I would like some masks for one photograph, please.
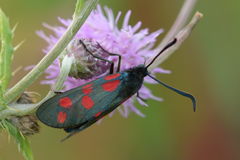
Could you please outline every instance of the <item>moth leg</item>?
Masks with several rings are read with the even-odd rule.
[[[64,92],[56,91],[52,91],[57,95],[59,95],[63,93]]]
[[[147,100],[143,98],[139,95],[139,92],[137,92],[137,98],[138,98],[144,102],[147,102]]]
[[[118,63],[117,72],[120,72],[121,64],[121,62],[122,58],[120,54],[113,53],[109,52],[106,50],[98,43],[98,46],[105,52],[111,56],[118,56]]]
[[[110,69],[109,73],[112,74],[113,74],[114,68],[114,62],[111,61],[98,56],[94,55],[92,52],[88,50],[87,46],[84,44],[82,40],[79,40],[79,41],[83,46],[86,51],[90,53],[93,57],[101,60],[106,62],[110,63],[111,67],[110,65]]]

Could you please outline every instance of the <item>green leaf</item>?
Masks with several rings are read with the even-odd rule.
[[[1,122],[0,120],[0,127],[6,130],[15,140],[18,146],[19,151],[21,152],[26,160],[33,160],[33,156],[32,152],[28,139],[22,135],[22,134],[16,127],[6,120],[2,120]]]
[[[8,19],[2,10],[0,8],[0,39],[1,43],[0,58],[0,84],[2,92],[6,92],[5,91],[10,81],[12,72],[11,71],[11,67],[13,56],[14,47],[12,45],[13,33],[10,27],[9,21]]]

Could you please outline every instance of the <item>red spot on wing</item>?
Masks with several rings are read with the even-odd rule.
[[[116,91],[116,89],[119,85],[120,84],[120,80],[116,80],[108,82],[107,82],[102,85],[102,87],[104,91],[113,92],[115,89]]]
[[[85,89],[93,86],[91,85],[93,84],[89,84],[84,86],[81,88]]]
[[[87,96],[83,96],[82,101],[81,99],[81,104],[84,108],[89,109],[91,109],[93,107],[94,103],[94,101],[90,98],[92,97]]]
[[[90,94],[91,93],[93,88],[92,85],[93,84],[89,84],[82,87],[82,92],[85,94]]]
[[[99,112],[95,114],[95,117],[97,117],[103,112]]]
[[[67,117],[67,114],[64,112],[59,112],[57,117],[57,121],[60,123],[64,123]]]
[[[72,100],[68,97],[63,97],[65,98],[61,98],[59,101],[59,105],[64,108],[70,108],[72,105]]]
[[[116,78],[120,76],[121,74],[120,73],[116,73],[116,74],[106,76],[106,77],[103,78],[106,80],[111,80]]]

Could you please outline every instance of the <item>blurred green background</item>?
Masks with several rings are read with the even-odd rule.
[[[239,58],[240,60],[239,43],[240,23],[239,19],[240,11],[240,1],[235,0],[229,1],[220,0],[216,1],[199,0],[195,9],[204,13],[204,18],[199,24],[191,36],[174,55],[163,64],[164,68],[172,70],[172,75],[159,75],[158,78],[176,87],[192,93],[197,97],[198,103],[197,113],[193,113],[190,102],[184,98],[160,86],[150,86],[155,94],[164,98],[164,102],[149,101],[150,108],[138,107],[146,115],[145,119],[133,114],[126,119],[117,114],[112,118],[107,118],[99,125],[95,125],[75,136],[62,144],[58,141],[66,135],[63,131],[47,127],[41,124],[41,133],[31,137],[31,143],[36,160],[47,160],[51,159],[64,160],[124,160],[162,160],[240,160],[240,140],[239,99],[240,79]],[[12,25],[19,23],[15,35],[15,44],[25,39],[24,45],[15,54],[13,68],[24,67],[36,63],[43,57],[42,50],[47,44],[35,34],[36,30],[43,29],[42,22],[46,22],[52,25],[58,25],[56,17],[70,18],[74,8],[75,0],[43,0],[39,1],[27,0],[0,0],[0,6],[10,19]],[[114,12],[132,10],[131,24],[135,24],[139,20],[143,22],[143,27],[148,27],[151,32],[163,27],[167,31],[175,19],[184,0],[153,0],[149,1],[141,0],[100,0],[101,4],[109,6]],[[0,160],[23,160],[14,143],[8,140],[6,134],[0,135]],[[45,95],[50,87],[40,85],[39,81],[28,89]],[[12,84],[16,83],[27,71],[21,70],[13,79]],[[164,37],[160,35],[159,41]]]

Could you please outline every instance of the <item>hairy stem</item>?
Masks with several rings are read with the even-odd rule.
[[[84,5],[84,7],[80,7],[79,5],[81,5],[80,0],[77,3],[76,8],[71,25],[69,26],[67,30],[64,34],[55,45],[49,52],[28,74],[24,77],[14,86],[4,95],[4,98],[8,104],[12,101],[19,95],[37,79],[60,54],[65,48],[75,35],[83,24],[91,12],[96,6],[98,2],[98,0],[87,0]]]
[[[54,95],[54,91],[58,91],[62,89],[63,87],[64,82],[68,76],[68,75],[70,71],[73,60],[73,58],[71,57],[65,56],[62,62],[62,67],[61,65],[60,73],[55,84],[53,88],[53,91],[49,91],[49,92],[46,97],[36,104],[19,104],[15,103],[8,105],[10,106],[9,108],[4,110],[1,112],[0,113],[0,119],[4,119],[11,115],[20,116],[21,116],[33,113],[37,108],[39,106],[48,99],[52,97]]]
[[[185,0],[185,1],[175,21],[171,28],[163,39],[159,45],[156,49],[156,50],[160,51],[176,34],[182,29],[187,22],[189,18],[192,13],[194,7],[197,1],[198,0]]]
[[[185,0],[185,1],[175,21],[170,29],[166,35],[158,46],[157,48],[156,46],[155,52],[158,53],[165,47],[170,40],[174,38],[174,37],[184,26],[187,22],[188,19],[191,14],[194,7],[197,1],[198,0]],[[149,70],[151,70],[155,68],[164,61],[163,60],[162,58],[163,56],[169,50],[167,50],[161,54],[155,61],[151,67],[149,67]],[[166,60],[166,58],[163,59]],[[152,61],[151,59],[150,61]]]
[[[192,31],[196,25],[203,16],[200,12],[196,12],[189,24],[184,27],[178,34],[173,37],[177,39],[176,45],[175,43],[172,47],[171,47],[163,52],[154,62],[148,69],[151,70],[155,68],[164,61],[173,53],[177,50],[180,46],[190,35]]]

